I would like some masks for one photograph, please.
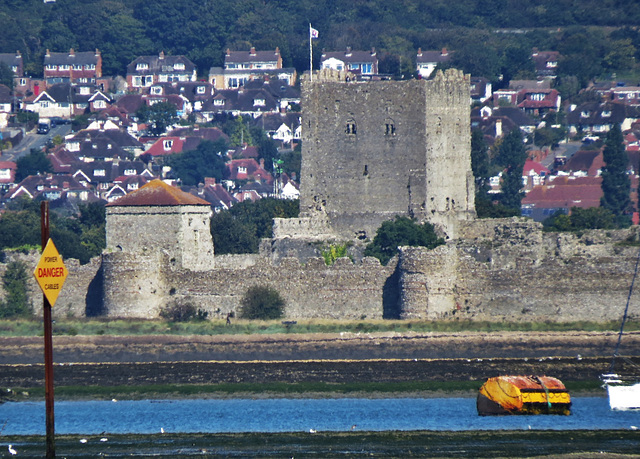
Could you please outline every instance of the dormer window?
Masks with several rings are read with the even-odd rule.
[[[386,121],[385,124],[385,136],[395,136],[396,133],[395,128],[395,124],[392,122],[394,121]]]
[[[163,91],[163,88],[160,86],[154,86],[150,88],[150,93],[154,95],[162,95]]]
[[[107,174],[106,173],[105,169],[96,169],[93,174],[94,176],[99,177],[103,177]]]
[[[549,68],[556,68],[558,64],[558,62],[556,61],[549,61],[546,63],[546,67]]]
[[[581,118],[588,118],[590,116],[590,112],[588,111],[582,111],[581,114]]]
[[[172,149],[173,144],[173,140],[169,139],[165,139],[163,142],[163,146],[164,150],[168,151]]]
[[[80,88],[79,86],[79,94],[82,95],[89,95],[90,93],[90,88],[85,86],[81,86]]]
[[[196,89],[196,93],[199,94],[205,94],[206,92],[206,87],[204,86],[198,86]]]
[[[127,185],[127,189],[130,190],[137,190],[138,188],[139,183],[130,183]]]
[[[611,111],[609,110],[603,110],[601,114],[601,116],[606,118],[611,117]]]
[[[185,64],[183,63],[175,63],[173,67],[175,71],[176,70],[185,70]]]
[[[225,100],[223,99],[215,99],[214,101],[214,105],[217,106],[223,106],[225,104]]]
[[[144,70],[148,70],[149,66],[148,67],[148,63],[138,63],[136,66],[136,70],[139,71]]]
[[[543,93],[535,93],[531,94],[531,100],[534,101],[543,101],[545,97],[545,94]]]
[[[125,169],[124,171],[124,175],[127,176],[136,175],[136,170],[134,169]]]
[[[266,102],[265,103],[265,99],[254,99],[254,106],[265,106]]]
[[[75,141],[77,142],[68,142],[67,145],[67,150],[71,152],[76,152],[80,150],[80,147],[79,142]]]
[[[242,166],[239,166],[237,170],[238,174],[246,174],[247,172],[247,168]]]

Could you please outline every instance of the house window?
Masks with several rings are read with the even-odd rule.
[[[84,66],[85,70],[95,70],[95,64],[87,64]]]
[[[22,79],[19,79],[19,86],[26,86],[27,82],[28,81],[24,78],[20,78]]]
[[[244,195],[244,199],[247,200],[251,200],[251,193],[249,192],[245,192]]]
[[[371,74],[372,72],[372,64],[370,63],[365,63],[367,64],[362,64],[361,69],[363,70],[361,70],[363,74]]]
[[[63,64],[59,66],[59,70],[64,71],[68,71],[70,67],[68,66],[70,65]]]
[[[163,146],[164,150],[171,150],[173,145],[173,140],[168,139],[163,141]]]
[[[198,86],[196,89],[196,93],[199,94],[205,94],[206,92],[206,87],[204,86]]]
[[[254,106],[265,106],[266,103],[264,99],[254,99]]]
[[[138,76],[134,76],[132,80],[132,84],[134,87],[138,87],[142,86],[142,78]]]
[[[95,170],[94,171],[94,176],[103,177],[106,175],[106,171],[103,169],[97,169]]]
[[[86,78],[78,78],[78,83],[87,83],[89,82],[88,80],[90,79]]]
[[[148,63],[139,63],[136,65],[136,69],[137,71],[146,70],[149,68]]]
[[[609,110],[604,110],[601,112],[601,116],[604,117],[611,117],[611,111]]]
[[[247,171],[246,167],[240,166],[239,166],[237,170],[238,174],[246,174],[247,172]]]
[[[162,87],[158,86],[154,86],[150,88],[150,90],[151,94],[156,95],[162,95],[163,91],[162,92]]]
[[[226,68],[229,69],[235,69],[237,68],[237,64],[227,64]]]
[[[590,112],[588,111],[582,111],[581,114],[581,118],[588,118],[590,116]]]
[[[81,71],[82,69],[82,65],[78,64],[74,64],[72,67],[73,70],[76,71]]]
[[[94,102],[94,106],[95,108],[99,108],[101,109],[106,108],[106,102],[103,100],[98,100]]]
[[[183,63],[175,63],[173,67],[175,71],[176,70],[185,70],[185,64]]]
[[[46,66],[46,70],[50,70],[52,71],[57,70],[57,66],[55,65],[49,64]]]
[[[215,99],[214,101],[214,105],[217,106],[223,106],[225,104],[225,100],[223,99]]]
[[[41,101],[40,103],[40,107],[43,108],[48,108],[49,106],[49,102],[47,101]]]
[[[153,83],[153,76],[145,76],[144,79],[144,85],[147,86],[151,86]]]
[[[127,189],[130,190],[137,190],[138,188],[138,183],[131,183],[127,185]]]
[[[543,93],[535,93],[531,94],[531,100],[534,101],[543,101],[545,97],[545,94]]]
[[[79,88],[79,94],[82,95],[86,95],[90,94],[90,88],[88,87],[84,87],[84,86]]]
[[[357,130],[355,121],[353,120],[348,120],[346,124],[345,133],[348,135],[356,135]]]
[[[136,170],[134,169],[125,169],[124,171],[124,175],[127,176],[136,175]]]

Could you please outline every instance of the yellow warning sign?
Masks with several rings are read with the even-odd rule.
[[[67,270],[60,255],[51,239],[49,239],[46,245],[39,262],[34,272],[37,281],[51,306],[55,304],[56,300],[68,274]]]

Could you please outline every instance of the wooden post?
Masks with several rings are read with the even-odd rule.
[[[54,416],[54,388],[53,365],[52,324],[52,310],[51,305],[45,294],[43,294],[43,305],[44,313],[43,317],[44,327],[44,349],[45,371],[45,394],[46,416],[46,459],[55,458],[55,439]],[[41,201],[41,238],[42,250],[44,251],[49,239],[49,201]]]

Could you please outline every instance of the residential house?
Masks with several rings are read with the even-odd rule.
[[[521,110],[515,107],[502,107],[492,108],[484,105],[484,107],[472,109],[471,114],[471,129],[480,129],[483,133],[486,141],[489,145],[493,145],[495,140],[518,128],[522,131],[525,138],[534,132],[536,124],[535,121]]]
[[[557,170],[559,174],[577,176],[584,176],[595,177],[599,176],[604,165],[603,153],[601,148],[597,149],[585,150],[578,150],[563,164],[558,165]]]
[[[32,175],[27,177],[7,192],[3,198],[4,201],[12,200],[22,196],[26,196],[31,199],[40,198],[52,201],[72,197],[82,201],[87,201],[91,199],[92,193],[90,189],[84,186],[71,175],[56,175],[48,174],[46,175]]]
[[[438,65],[445,64],[451,60],[451,54],[445,47],[440,51],[423,51],[419,47],[416,59],[416,70],[421,78],[429,78]]]
[[[168,136],[177,137],[185,137],[200,138],[198,139],[214,142],[221,140],[228,142],[229,140],[228,136],[220,129],[216,127],[203,127],[196,125],[195,126],[181,127],[173,130],[168,133]]]
[[[164,156],[175,154],[196,149],[201,140],[200,138],[194,137],[170,136],[163,136],[157,139],[144,153],[153,157]]]
[[[283,81],[288,86],[296,85],[297,73],[294,68],[283,68],[282,63],[282,59],[279,49],[264,51],[258,51],[253,47],[248,51],[232,51],[228,49],[225,55],[224,68],[216,67],[212,67],[209,72],[209,81],[217,89],[236,89],[255,79],[278,79]]]
[[[95,85],[87,84],[58,83],[52,85],[38,95],[24,101],[22,106],[26,110],[36,112],[42,117],[60,117],[67,118],[88,113],[94,107],[106,107],[112,102],[109,98],[95,87]]]
[[[558,51],[540,51],[536,48],[533,48],[532,57],[535,67],[536,76],[541,79],[555,79],[559,62],[560,54]]]
[[[25,76],[23,58],[20,52],[18,51],[15,53],[0,53],[0,62],[5,63],[11,70],[14,74],[14,90],[16,93],[25,94],[29,87],[29,78]]]
[[[234,204],[238,202],[221,184],[216,183],[215,178],[205,177],[204,184],[202,184],[197,187],[192,187],[188,190],[182,189],[210,203],[214,212],[218,213],[224,210],[229,210]]]
[[[100,149],[102,145],[106,146],[106,150],[112,150],[117,149],[119,159],[126,159],[139,156],[143,151],[144,147],[141,142],[126,131],[119,128],[111,122],[101,122],[95,121],[86,128],[80,131],[65,141],[67,150],[77,155],[80,155],[84,144],[91,144],[95,143],[96,147],[91,147],[93,150]],[[113,153],[109,151],[102,158],[113,157]],[[96,155],[91,155],[91,157],[96,157]]]
[[[246,182],[253,181],[264,182],[270,185],[273,183],[273,178],[269,172],[264,169],[264,160],[261,158],[259,164],[255,159],[249,158],[251,159],[233,159],[226,164],[227,171],[226,176],[227,184],[227,188],[235,188],[238,182]]]
[[[264,114],[255,119],[255,124],[263,129],[269,137],[278,142],[283,147],[293,147],[295,143],[300,141],[301,135],[301,114],[298,112],[290,112],[288,113],[274,113]]]
[[[247,115],[256,118],[265,113],[278,113],[280,110],[280,102],[272,95],[270,91],[264,88],[256,89],[248,89],[242,88],[238,90],[217,90],[215,95],[212,100],[211,105],[207,106],[203,113],[206,112],[207,119],[213,119],[217,114],[224,113],[235,116],[242,115]]]
[[[13,96],[11,91],[9,87],[5,85],[0,84],[0,128],[6,128],[8,124],[9,117],[12,112],[13,102]],[[0,138],[0,143],[2,142],[3,138]]]
[[[15,162],[11,161],[0,161],[0,188],[3,192],[8,190],[14,184],[15,180],[15,173],[17,166]]]
[[[608,99],[612,101],[616,101],[627,104],[632,105],[640,105],[640,86],[615,86],[608,91],[604,94]]]
[[[545,178],[549,176],[550,170],[544,166],[539,162],[527,159],[523,168],[523,190],[527,193],[536,186],[544,184]]]
[[[554,89],[524,89],[518,93],[519,101],[517,106],[526,113],[535,116],[543,116],[552,111],[558,111],[561,106],[561,97],[559,92]]]
[[[470,77],[470,84],[471,104],[482,104],[490,99],[491,99],[493,93],[492,90],[492,83],[487,78],[481,77]]]
[[[579,131],[592,134],[603,134],[608,132],[614,124],[619,124],[623,131],[629,130],[634,122],[640,121],[640,107],[624,104],[617,102],[587,102],[576,107],[567,114],[567,123],[570,132],[573,136]]]
[[[140,56],[130,63],[127,67],[127,75],[126,79],[129,88],[136,90],[141,90],[149,87],[157,83],[196,81],[197,74],[195,64],[186,57],[181,55],[176,56],[166,55],[161,51],[158,56]]]
[[[285,199],[292,200],[299,199],[300,193],[299,189],[299,185],[291,180],[287,180],[287,181],[282,188],[278,196],[281,199]]]
[[[369,78],[374,75],[378,75],[378,60],[375,48],[370,51],[354,51],[348,46],[345,52],[327,52],[323,51],[321,58],[320,69],[344,70],[354,74],[358,77],[365,78]]]
[[[601,187],[601,177],[553,176],[549,176],[545,184],[534,187],[522,200],[522,215],[532,218],[536,221],[542,221],[558,212],[569,213],[572,207],[587,208],[600,206],[600,200],[603,194]]]
[[[96,83],[97,79],[102,77],[102,58],[98,49],[93,52],[76,52],[72,49],[67,53],[60,53],[50,52],[47,48],[44,58],[44,77],[47,87],[59,83]]]
[[[120,192],[118,187],[126,194],[147,181],[156,178],[141,160],[134,161],[97,161],[82,164],[73,172],[73,177],[80,183],[88,188],[92,189],[95,196],[107,201],[115,199]]]

